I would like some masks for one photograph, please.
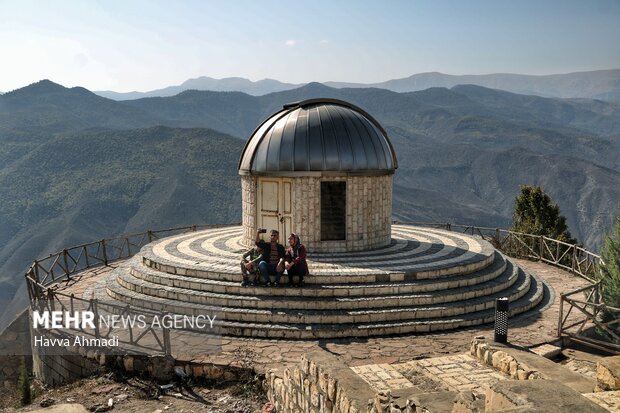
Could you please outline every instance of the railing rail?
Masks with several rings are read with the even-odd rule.
[[[60,317],[55,321],[64,324],[66,313],[73,314],[78,311],[91,311],[94,315],[94,328],[88,328],[80,323],[69,328],[75,331],[89,335],[97,339],[110,339],[114,336],[118,338],[118,342],[131,346],[137,350],[147,351],[151,354],[159,353],[170,356],[171,350],[168,327],[155,328],[152,320],[157,317],[160,321],[167,313],[134,308],[129,305],[123,306],[111,303],[102,302],[94,298],[86,299],[77,297],[73,294],[67,294],[48,287],[34,304],[33,310],[44,311],[60,311]],[[110,322],[103,327],[99,321],[100,316],[107,317]],[[121,317],[115,321],[108,316],[116,316]],[[120,318],[125,318],[127,322],[121,322]],[[31,282],[35,282],[32,278],[28,278]],[[143,323],[139,325],[138,320]]]
[[[558,327],[558,336],[568,338],[597,348],[615,353],[620,355],[620,336],[614,326],[620,322],[620,308],[611,307],[604,304],[601,299],[602,287],[601,280],[595,283],[566,293],[561,294]],[[602,340],[584,334],[584,329],[591,325],[595,326],[599,334],[605,335],[609,340]],[[581,314],[581,318],[576,321],[569,322],[568,319],[574,309]],[[608,321],[603,321],[600,316],[602,311],[605,311],[608,315],[612,315]],[[574,296],[581,293],[585,295],[585,299],[576,298]],[[565,304],[569,310],[564,312]]]

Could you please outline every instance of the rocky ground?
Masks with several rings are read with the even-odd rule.
[[[173,386],[161,386],[146,380],[135,378],[117,381],[110,375],[84,379],[58,388],[44,388],[38,383],[34,383],[35,399],[31,405],[19,408],[19,397],[16,389],[6,389],[0,399],[0,412],[33,412],[45,406],[52,406],[41,411],[54,411],[53,406],[57,406],[57,412],[99,412],[112,411],[136,413],[191,412],[218,413],[260,413],[262,407],[267,401],[260,380],[249,380],[244,384],[222,385],[203,383],[184,388]],[[72,407],[67,404],[77,405]]]

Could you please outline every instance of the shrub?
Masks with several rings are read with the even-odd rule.
[[[515,199],[515,208],[513,214],[513,221],[512,230],[515,231],[535,235],[541,235],[568,243],[572,244],[577,243],[571,236],[566,223],[566,218],[560,214],[560,209],[558,205],[553,203],[550,196],[539,186],[534,187],[527,185],[522,185],[519,194]]]
[[[601,268],[602,292],[602,297],[603,301],[606,305],[611,307],[620,308],[620,211],[615,218],[614,227],[611,235],[606,235],[603,248],[600,254],[604,264]],[[609,310],[604,310],[603,315],[604,321],[610,321],[619,317],[620,313]],[[616,323],[613,327],[618,332],[620,332],[620,323]]]

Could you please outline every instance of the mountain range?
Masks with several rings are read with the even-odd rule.
[[[67,88],[46,80],[0,96],[0,307],[19,308],[20,302],[12,297],[24,298],[23,271],[33,259],[68,246],[125,233],[179,225],[236,222],[240,220],[240,187],[236,166],[246,139],[260,122],[289,102],[318,97],[330,97],[350,101],[375,116],[389,132],[400,164],[394,179],[394,219],[410,221],[454,222],[495,227],[509,227],[514,199],[522,184],[542,185],[566,215],[572,235],[587,247],[596,250],[601,244],[603,234],[609,230],[620,199],[620,103],[587,99],[560,99],[518,94],[471,85],[429,88],[421,91],[400,93],[378,88],[331,88],[315,82],[289,90],[253,97],[245,93],[188,90],[174,96],[120,101],[109,100],[80,87]]]
[[[620,69],[604,70],[547,75],[529,75],[502,73],[479,75],[450,75],[437,72],[422,73],[403,78],[376,83],[324,82],[326,86],[337,88],[377,88],[400,92],[418,91],[434,87],[443,87],[450,88],[457,85],[470,84],[522,94],[564,98],[586,98],[613,101],[620,101]],[[256,96],[298,88],[305,84],[286,83],[271,79],[260,80],[255,82],[239,77],[234,77],[219,79],[204,76],[188,80],[180,84],[146,92],[128,92],[100,91],[94,92],[101,96],[116,100],[130,100],[148,97],[164,97],[173,96],[186,90],[221,91],[237,91]]]
[[[293,84],[281,82],[273,79],[265,79],[257,81],[252,81],[248,79],[239,77],[232,77],[219,79],[203,76],[196,78],[190,79],[179,85],[171,86],[146,92],[139,92],[135,91],[131,92],[97,91],[95,93],[103,97],[118,100],[129,100],[147,97],[167,97],[176,95],[186,90],[219,91],[237,91],[256,96],[293,89],[304,85],[302,84]]]

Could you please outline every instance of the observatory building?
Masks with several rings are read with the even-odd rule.
[[[395,152],[385,130],[371,115],[350,103],[333,99],[313,99],[286,105],[258,126],[247,142],[239,162],[239,172],[241,176],[243,211],[243,244],[250,247],[254,242],[257,228],[278,229],[283,235],[292,232],[300,233],[308,250],[312,253],[361,251],[386,246],[391,243],[392,180],[397,164]]]

